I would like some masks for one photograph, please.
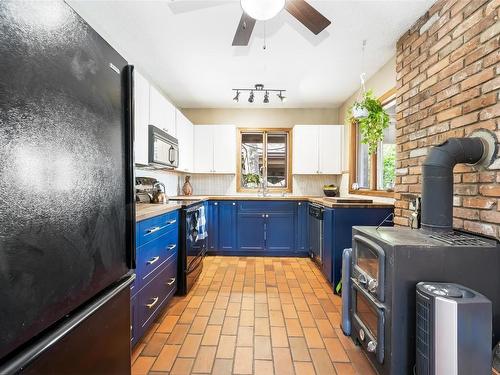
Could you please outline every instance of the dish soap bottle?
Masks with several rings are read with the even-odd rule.
[[[193,189],[191,184],[190,181],[191,176],[187,175],[186,177],[185,175],[185,182],[182,188],[182,191],[184,195],[189,196],[193,194]]]

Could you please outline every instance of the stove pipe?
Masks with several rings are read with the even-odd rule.
[[[453,231],[453,169],[455,165],[460,163],[475,164],[482,160],[486,151],[486,147],[481,138],[477,137],[469,138],[451,138],[440,145],[432,148],[429,153],[423,164],[422,171],[422,228],[434,231]]]

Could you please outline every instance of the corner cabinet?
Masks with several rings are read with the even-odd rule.
[[[293,129],[293,163],[292,170],[293,174],[342,174],[343,148],[343,137],[344,125],[295,125]]]
[[[194,172],[199,173],[209,173],[232,174],[236,174],[236,127],[232,125],[196,125],[194,128]]]
[[[194,168],[194,127],[190,120],[181,112],[178,110],[176,110],[176,128],[177,136],[179,144],[179,164],[177,170],[184,172],[193,172]]]

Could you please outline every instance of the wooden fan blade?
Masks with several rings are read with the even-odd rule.
[[[232,44],[234,46],[247,46],[249,42],[250,38],[256,22],[256,20],[250,17],[244,12],[243,13],[241,18],[236,32]]]
[[[311,31],[316,35],[318,34],[331,24],[331,21],[329,20],[304,0],[287,0],[285,7],[287,11]]]

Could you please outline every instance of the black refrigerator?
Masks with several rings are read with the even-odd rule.
[[[132,67],[63,1],[30,2],[1,0],[0,5],[0,374],[20,373],[47,374],[125,374],[130,372],[130,285],[133,281],[134,255],[133,148]]]

